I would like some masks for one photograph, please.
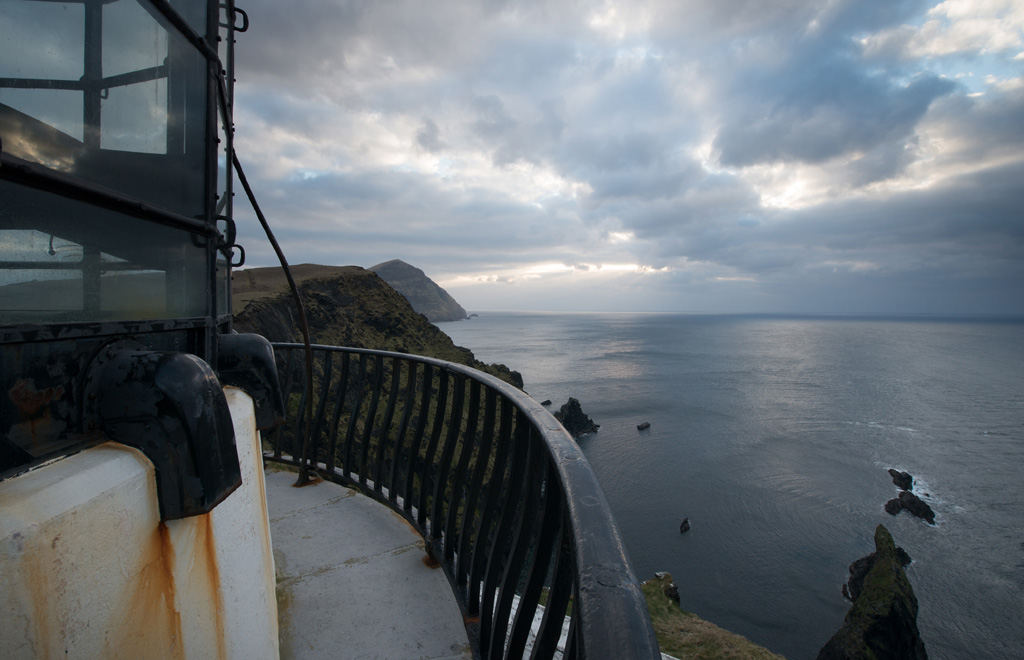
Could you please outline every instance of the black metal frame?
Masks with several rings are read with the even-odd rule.
[[[206,247],[207,281],[211,283],[208,288],[206,318],[207,331],[198,354],[212,364],[217,364],[217,330],[230,331],[231,315],[218,315],[216,276],[218,250],[226,254],[227,268],[231,268],[233,241],[226,240],[217,227],[217,219],[230,218],[231,192],[230,163],[227,169],[227,213],[217,214],[217,157],[220,147],[231,153],[232,129],[231,85],[224,78],[233,76],[233,69],[223,70],[214,41],[221,40],[219,28],[225,28],[229,54],[233,54],[236,9],[233,0],[208,1],[206,8],[206,37],[201,35],[165,0],[141,0],[140,5],[156,17],[169,24],[206,59],[207,69],[204,214],[202,218],[190,218],[127,194],[86,181],[4,153],[0,140],[0,178],[151,222],[189,232]],[[85,52],[85,73],[81,80],[0,79],[0,87],[93,90],[84,100],[85,144],[99,148],[98,107],[101,89],[137,82],[166,73],[166,66],[104,78],[99,78],[99,39],[87,40],[93,46]],[[69,0],[86,7],[86,32],[100,33],[97,9],[113,0]],[[81,325],[89,335],[115,325],[106,323],[71,323],[63,325],[59,333],[74,333]],[[228,128],[225,137],[227,145],[219,145],[216,138],[218,115]],[[221,25],[219,18],[222,8],[231,20]],[[153,323],[173,324],[174,319],[162,319]],[[57,0],[35,0],[39,2],[49,2]],[[230,298],[226,307],[230,311]]]
[[[423,536],[428,553],[442,565],[463,612],[474,654],[481,658],[521,658],[543,592],[547,599],[533,657],[552,658],[570,606],[565,658],[660,658],[645,601],[600,486],[581,450],[552,415],[525,393],[491,376],[465,366],[420,356],[364,349],[313,346],[317,391],[308,393],[301,375],[306,357],[303,344],[274,344],[284,389],[287,424],[266,437],[265,459],[299,466],[306,423],[302,413],[311,398],[315,409],[309,435],[310,466],[326,479],[357,489],[401,514]]]
[[[230,289],[226,305],[218,306],[218,268],[226,268],[229,279],[235,230],[231,215],[231,168],[228,160],[223,203],[218,207],[218,151],[230,155],[232,134],[230,83],[236,12],[233,0],[203,2],[202,17],[194,16],[192,25],[166,0],[139,0],[139,4],[177,40],[184,52],[194,47],[205,66],[205,101],[204,115],[195,114],[206,130],[203,147],[202,214],[192,218],[140,198],[3,152],[0,141],[0,177],[4,182],[41,191],[180,231],[182,242],[190,242],[205,252],[205,302],[193,315],[174,318],[66,321],[0,324],[0,382],[42,392],[47,401],[22,414],[11,400],[0,401],[0,472],[0,479],[13,476],[39,462],[75,452],[96,442],[97,429],[120,436],[128,444],[147,441],[150,431],[132,430],[114,414],[101,411],[89,417],[83,392],[92,378],[101,377],[96,356],[127,337],[138,343],[137,360],[159,362],[151,372],[184,372],[191,354],[219,369],[221,332],[231,332],[231,314],[217,314],[222,306],[230,312]],[[206,480],[201,494],[184,497],[182,506],[160,499],[164,517],[176,517],[210,509],[237,485],[233,435],[220,394],[215,375],[201,366],[181,383],[202,381],[215,391],[199,413],[183,406],[181,391],[165,392],[156,386],[150,397],[161,397],[169,414],[156,420],[180,417],[182,432],[167,421],[166,438],[186,437],[201,464],[177,466],[189,473],[223,472],[226,477]],[[103,78],[101,61],[102,7],[112,0],[69,0],[84,6],[83,76],[80,80],[0,79],[0,87],[79,90],[83,92],[83,145],[99,150],[100,102],[110,88],[169,76],[169,64]],[[27,419],[56,421],[39,434],[44,442],[36,454],[24,455],[4,437],[15,424],[24,424]],[[229,351],[231,378],[244,380],[242,357]],[[86,246],[97,258],[77,266],[98,281],[98,248]],[[55,264],[4,261],[0,268],[52,268]],[[228,69],[224,70],[218,56],[217,43],[227,39]],[[212,459],[205,452],[214,434],[223,446]],[[226,144],[217,140],[218,119],[224,123]],[[212,433],[191,428],[200,422],[218,431]],[[101,270],[124,270],[125,264],[105,264]],[[98,295],[98,289],[85,291],[86,304]],[[168,125],[168,143],[178,138]],[[159,478],[175,470],[160,470],[157,459]],[[200,191],[196,181],[196,202]]]

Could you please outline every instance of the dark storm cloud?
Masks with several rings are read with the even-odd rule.
[[[797,160],[809,163],[820,163],[840,155],[883,145],[897,145],[913,136],[915,127],[935,99],[952,91],[954,83],[932,76],[924,76],[903,87],[877,76],[869,76],[844,64],[817,67],[816,71],[790,72],[793,76],[779,75],[777,89],[747,103],[742,92],[736,95],[744,108],[723,127],[715,141],[722,163],[729,166],[743,166],[782,160]],[[895,174],[890,167],[885,176]]]
[[[1020,181],[1024,181],[1024,165],[1018,164],[954,178],[940,191],[909,191],[885,200],[861,200],[836,202],[793,213],[780,214],[751,233],[721,223],[716,229],[728,234],[701,257],[718,260],[750,273],[764,273],[764,252],[790,255],[790,264],[803,268],[861,263],[861,268],[892,273],[942,268],[950,275],[974,276],[993,269],[1019,277],[1024,259],[1024,226],[1020,214]],[[783,261],[771,259],[776,266]]]

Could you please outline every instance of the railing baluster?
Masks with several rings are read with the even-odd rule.
[[[370,453],[378,405],[383,382],[383,355],[374,355],[374,374],[370,406],[365,419],[358,466],[359,482],[362,487],[366,485],[369,471]]]
[[[534,650],[531,658],[553,658],[565,621],[565,615],[572,593],[573,582],[572,559],[572,552],[567,508],[561,500],[561,490],[558,504],[560,508],[559,527],[554,544],[555,555],[551,581],[544,613],[534,646]]]
[[[491,533],[498,521],[503,503],[502,494],[508,487],[506,476],[509,456],[512,452],[512,442],[513,408],[508,401],[502,400],[499,422],[499,433],[491,479],[487,485],[486,503],[484,507],[473,548],[471,572],[469,580],[470,597],[468,604],[470,612],[478,612],[482,602],[486,597],[480,595],[484,575],[493,551],[495,534]]]
[[[563,660],[578,660],[580,657],[580,645],[577,639],[581,632],[579,624],[579,618],[578,609],[574,607],[570,620],[569,629],[565,646],[563,653]],[[578,595],[578,587],[573,590],[574,596]],[[574,603],[580,600],[574,597]]]
[[[290,452],[294,459],[300,462],[302,461],[302,455],[303,439],[306,433],[307,419],[306,412],[307,408],[306,399],[313,393],[307,392],[308,383],[306,379],[301,379],[301,393],[297,410],[297,414],[296,431],[292,439],[292,446]],[[306,355],[302,355],[300,359],[304,369],[305,367]]]
[[[512,465],[508,480],[508,489],[502,502],[502,512],[498,522],[493,542],[489,547],[488,565],[485,574],[483,592],[481,598],[481,647],[489,649],[488,654],[498,658],[504,655],[499,651],[503,646],[515,584],[511,590],[505,588],[508,583],[511,559],[506,553],[511,546],[523,517],[521,495],[527,484],[529,474],[528,465],[531,449],[525,430],[520,423],[519,413],[516,409],[516,426],[514,434]],[[495,605],[495,594],[500,588],[499,602]]]
[[[420,494],[420,500],[418,504],[418,522],[422,530],[427,530],[426,522],[428,515],[428,500],[432,492],[436,467],[434,459],[445,422],[449,385],[451,379],[448,370],[441,370],[438,374],[438,395],[431,432],[426,453],[423,459],[423,469],[421,473]],[[432,533],[436,523],[432,518],[430,528]]]
[[[331,386],[333,352],[323,352],[323,371],[321,379],[321,387],[319,396],[313,399],[319,399],[317,404],[310,436],[311,442],[309,450],[309,458],[314,466],[318,462],[319,448],[321,436],[321,429]],[[314,362],[316,359],[316,353],[314,353]],[[331,465],[327,464],[329,470]]]
[[[495,608],[494,621],[494,629],[491,639],[492,654],[497,657],[503,647],[506,657],[522,656],[522,648],[517,653],[507,645],[515,640],[506,640],[508,628],[512,622],[512,608],[514,597],[521,583],[530,551],[534,537],[534,524],[538,522],[542,491],[543,457],[536,444],[529,441],[531,429],[526,425],[520,425],[523,431],[516,434],[529,445],[529,459],[525,477],[526,498],[525,504],[521,509],[514,537],[511,541],[511,553],[505,565],[498,592],[498,603]],[[529,603],[520,598],[517,611],[530,608]]]
[[[355,391],[355,397],[350,414],[349,422],[344,440],[344,457],[341,467],[341,474],[347,478],[351,478],[352,472],[352,446],[356,433],[357,425],[361,415],[364,385],[367,363],[367,353],[360,354]]]
[[[465,513],[462,523],[462,528],[459,533],[460,543],[456,568],[457,584],[461,587],[465,587],[472,571],[473,566],[471,549],[476,535],[473,530],[482,525],[483,511],[477,516],[477,509],[489,464],[495,429],[495,414],[497,394],[492,388],[480,386],[484,389],[483,427],[480,437],[480,442],[471,480],[467,492]],[[475,614],[477,601],[473,582],[469,582],[470,586],[466,601],[473,602],[470,612]]]
[[[394,453],[397,454],[398,439],[393,443],[388,442],[390,435],[390,428],[399,396],[401,369],[402,360],[393,359],[387,362],[391,365],[391,377],[390,384],[387,394],[387,406],[378,432],[378,447],[374,469],[372,475],[374,486],[374,490],[380,497],[383,488],[382,475],[390,445],[394,445]],[[390,494],[393,489],[389,481],[387,485]],[[392,463],[396,459],[392,458]]]
[[[409,454],[406,452],[404,460],[402,452],[409,422],[413,414],[416,388],[416,375],[418,363],[411,361],[396,361],[396,365],[406,364],[408,371],[406,379],[405,399],[395,443],[395,450],[389,483],[389,499],[392,504],[396,504],[399,493],[400,475],[400,467],[409,465]],[[411,471],[407,466],[407,473]]]
[[[539,530],[535,533],[531,528],[526,528],[528,534],[522,545],[532,550],[529,566],[518,609],[515,616],[507,650],[508,657],[522,657],[535,613],[553,555],[552,551],[560,525],[561,510],[560,491],[557,486],[557,478],[547,459],[541,452],[537,452],[539,459],[538,471],[532,474],[541,500],[536,506],[541,512],[538,522]],[[531,426],[531,444],[541,444],[542,441]]]
[[[460,509],[464,518],[472,518],[475,512],[468,507],[466,488],[466,477],[470,461],[476,447],[476,430],[480,413],[480,384],[474,380],[464,381],[463,387],[469,386],[469,401],[468,408],[462,417],[465,421],[465,428],[458,449],[458,460],[451,483],[452,493],[447,515],[444,542],[445,559],[450,562],[454,559],[456,549],[460,542],[457,526]],[[456,574],[457,581],[462,578]]]
[[[338,432],[340,425],[340,419],[344,412],[346,395],[348,387],[349,375],[350,353],[338,351],[341,362],[340,375],[334,401],[334,412],[330,429],[327,454],[325,460],[329,470],[335,471],[337,462],[336,447]]]
[[[414,489],[417,476],[421,476],[422,471],[417,468],[421,466],[419,452],[426,431],[430,402],[433,398],[432,392],[433,388],[434,370],[432,364],[424,364],[424,372],[421,381],[418,419],[409,451],[407,462],[408,470],[404,495],[404,510],[411,516],[414,504]],[[417,515],[417,523],[421,532],[425,528]],[[424,488],[422,476],[420,482],[420,489]]]
[[[431,518],[431,539],[438,539],[442,537],[442,530],[446,528],[445,522],[446,518],[444,511],[446,503],[450,514],[451,507],[457,506],[456,497],[454,490],[449,493],[449,475],[454,455],[458,444],[463,421],[463,413],[465,398],[465,379],[457,374],[450,377],[453,393],[451,410],[447,417],[447,433],[437,463],[437,468],[433,491]]]
[[[281,351],[288,356],[284,364],[285,382],[283,389],[283,401],[285,406],[286,416],[288,413],[288,403],[291,392],[293,368],[293,362],[295,350],[288,348],[282,348]],[[285,427],[281,426],[275,430],[274,439],[274,457],[280,459],[282,454],[282,437]]]

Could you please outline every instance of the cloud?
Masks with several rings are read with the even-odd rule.
[[[961,54],[985,54],[1020,50],[1024,45],[1024,7],[1013,0],[946,0],[928,10],[921,25],[900,25],[860,39],[867,56],[895,55],[906,59],[947,56]]]
[[[476,307],[770,310],[902,309],[918,299],[923,308],[1022,311],[1020,235],[1014,223],[1023,199],[1018,184],[1024,158],[1024,84],[1019,2],[888,3],[726,0],[717,3],[639,0],[459,2],[361,1],[284,3],[254,0],[247,5],[253,28],[238,37],[237,147],[293,261],[370,265],[398,256],[449,282]],[[245,222],[241,233],[251,264],[266,265],[271,256]],[[239,202],[239,218],[251,216]]]
[[[715,141],[722,163],[728,166],[744,166],[782,160],[792,160],[818,164],[844,154],[872,149],[884,144],[898,144],[912,137],[915,128],[935,99],[952,91],[954,83],[932,76],[924,76],[904,86],[898,86],[840,65],[822,67],[783,91],[778,98],[762,97],[756,105],[752,104],[723,127]],[[898,172],[888,168],[879,174],[884,178]]]

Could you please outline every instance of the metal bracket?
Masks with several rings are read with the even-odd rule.
[[[218,372],[220,379],[224,384],[239,387],[253,398],[258,429],[265,430],[281,425],[285,422],[285,412],[273,349],[268,340],[258,334],[225,334],[219,336],[220,342],[218,354]]]
[[[84,428],[102,432],[110,439],[140,449],[154,464],[161,520],[177,519],[209,512],[241,484],[241,476],[230,413],[221,385],[213,371],[203,360],[191,354],[139,350],[135,341],[108,344],[94,359],[86,371],[83,390],[84,406]]]

